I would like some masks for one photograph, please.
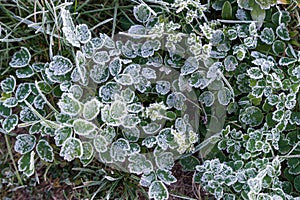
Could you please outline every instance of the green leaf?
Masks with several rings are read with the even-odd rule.
[[[264,117],[263,113],[262,112],[258,107],[252,106],[247,108],[243,111],[242,112],[239,117],[241,122],[253,127],[261,124]]]
[[[256,22],[258,27],[259,28],[260,28],[264,22],[266,14],[265,10],[261,9],[261,8],[258,4],[254,4],[253,9],[251,11],[251,16],[254,21],[258,21]]]
[[[300,192],[300,176],[297,176],[294,180],[294,186],[296,190],[296,191]]]
[[[18,79],[25,78],[29,78],[33,76],[35,74],[32,68],[30,67],[32,66],[26,66],[20,69],[17,69],[16,71],[16,75]]]
[[[92,119],[96,118],[100,111],[101,103],[95,98],[93,98],[93,99],[86,102],[83,107],[83,117],[87,120],[94,120]]]
[[[69,137],[62,145],[61,151],[60,152],[60,156],[65,157],[63,158],[69,162],[75,159],[76,158],[80,158],[83,154],[83,149],[82,142],[78,139],[73,137]]]
[[[149,188],[148,194],[149,198],[154,198],[156,200],[167,200],[169,197],[169,193],[165,185],[160,181],[156,181],[152,182]]]
[[[17,135],[16,139],[17,139],[14,146],[14,150],[19,153],[21,154],[25,154],[31,151],[34,147],[36,143],[36,137],[32,135],[28,134],[20,134],[22,135]]]
[[[19,84],[19,85],[16,91],[16,97],[18,100],[20,102],[24,101],[30,94],[32,91],[29,83],[23,83]]]
[[[10,93],[14,91],[16,86],[16,80],[14,76],[10,76],[5,79],[1,81],[1,90],[6,93]]]
[[[265,43],[266,44],[271,45],[273,42],[275,38],[275,36],[274,32],[272,28],[266,28],[268,27],[264,28],[262,32],[261,33],[260,37],[261,41]]]
[[[53,148],[52,148],[48,142],[49,141],[47,141],[43,139],[41,139],[40,141],[39,139],[38,145],[37,143],[36,149],[38,156],[43,160],[47,162],[53,162],[54,158]]]
[[[10,61],[9,65],[14,68],[19,68],[24,67],[28,65],[31,59],[31,55],[29,51],[26,47],[21,47],[21,49],[19,51],[15,52],[13,56],[11,61]]]
[[[222,14],[221,12],[222,19],[226,19],[228,20],[232,19],[232,7],[230,2],[228,1],[226,1],[223,5],[222,10]]]
[[[11,115],[12,113],[12,109],[5,106],[4,106],[3,102],[0,101],[0,116],[7,117]]]
[[[284,23],[281,23],[276,29],[276,33],[278,37],[285,41],[289,41],[290,39],[289,32],[287,28]]]
[[[179,162],[182,167],[183,170],[186,171],[194,171],[196,166],[199,165],[200,165],[200,163],[198,159],[196,157],[192,156],[190,156],[180,159],[180,161]]]
[[[27,177],[31,177],[29,176],[33,175],[34,171],[34,159],[35,153],[33,150],[31,153],[27,153],[21,157],[18,161],[18,169],[19,171],[24,173]]]
[[[96,126],[92,123],[82,119],[76,119],[75,121],[74,119],[73,125],[75,133],[79,135],[88,135],[93,131],[95,130]]]
[[[272,49],[275,54],[277,55],[281,55],[284,51],[286,47],[286,45],[283,41],[279,40],[276,40],[272,45]]]
[[[61,98],[57,104],[63,113],[67,114],[71,116],[75,116],[79,114],[81,110],[81,106],[80,102],[76,99],[75,99],[73,95],[69,93],[63,93],[61,97]]]
[[[300,112],[292,112],[290,119],[290,123],[293,124],[295,124],[299,126],[300,124]]]
[[[2,128],[8,133],[9,133],[13,130],[14,130],[18,123],[18,116],[15,114],[14,114],[10,116],[5,119],[2,123]]]
[[[215,99],[214,94],[210,91],[205,91],[200,95],[198,100],[202,103],[205,104],[206,107],[209,107],[213,105]]]

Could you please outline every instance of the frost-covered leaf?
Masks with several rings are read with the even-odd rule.
[[[101,49],[99,48],[103,47],[105,40],[102,38],[96,37],[91,39],[91,43],[92,43],[95,49]]]
[[[145,126],[142,127],[143,131],[147,134],[153,134],[157,132],[161,129],[161,124],[155,123],[156,122],[153,122],[149,123]]]
[[[147,58],[154,55],[154,51],[155,51],[151,40],[149,40],[144,43],[143,44],[141,47],[141,55],[143,58]]]
[[[72,129],[70,127],[66,127],[66,126],[55,130],[55,136],[54,138],[56,146],[62,146],[63,143],[70,137],[71,137],[72,133]]]
[[[0,116],[7,117],[11,115],[12,113],[12,109],[4,106],[2,102],[0,100]]]
[[[276,5],[277,1],[275,0],[255,0],[255,2],[259,4],[261,8],[262,9],[266,9],[264,10],[269,9],[271,8],[269,7]]]
[[[27,177],[29,177],[34,174],[34,160],[35,152],[33,151],[31,152],[26,154],[21,157],[18,161],[18,169],[19,171],[24,173]]]
[[[219,103],[223,105],[228,105],[230,101],[232,98],[232,94],[230,90],[226,87],[224,87],[220,90],[219,90],[217,95]]]
[[[157,142],[157,141],[156,137],[152,136],[148,136],[150,137],[146,137],[144,140],[143,138],[142,145],[147,147],[148,148],[152,148]]]
[[[134,103],[127,106],[127,108],[128,112],[133,113],[138,113],[140,112],[145,108],[141,105],[143,104],[138,103]]]
[[[207,79],[205,73],[201,71],[198,71],[194,72],[191,76],[189,80],[189,84],[193,87],[203,89],[208,85],[209,79]],[[214,73],[214,76],[216,76],[216,73]]]
[[[112,143],[110,151],[110,156],[116,161],[124,162],[127,155],[127,153],[130,149],[130,146],[128,141],[122,138],[121,138],[116,141]]]
[[[87,120],[94,120],[92,119],[96,118],[100,111],[101,103],[95,98],[94,98],[90,100],[85,103],[83,107],[83,117]]]
[[[102,99],[102,101],[107,102],[113,100],[114,100],[115,94],[120,93],[121,87],[118,83],[112,82],[107,82],[105,85],[100,87],[99,91],[99,95]]]
[[[29,51],[26,47],[21,47],[21,49],[19,51],[15,52],[9,64],[11,67],[15,68],[19,68],[24,67],[28,65],[31,59],[31,55]]]
[[[281,23],[276,29],[276,33],[279,38],[285,41],[289,41],[290,39],[289,32],[287,28],[284,23]]]
[[[119,75],[117,76],[119,77],[115,77],[114,80],[118,83],[122,85],[128,86],[126,85],[132,85],[133,83],[133,79],[131,75],[127,74],[121,74]]]
[[[149,198],[154,198],[156,200],[167,200],[169,197],[169,193],[165,185],[160,181],[156,181],[152,182],[149,188],[148,194]]]
[[[139,117],[135,114],[128,114],[123,118],[122,122],[121,122],[124,127],[128,128],[132,128],[137,126],[141,121]]]
[[[119,119],[124,117],[127,113],[127,108],[125,103],[121,101],[117,100],[118,101],[113,102],[110,109],[110,114],[113,119]]]
[[[71,44],[76,47],[80,47],[80,44],[78,40],[77,39],[75,32],[75,28],[70,12],[63,7],[61,9],[61,17],[63,22],[63,26],[62,30],[65,36],[67,41]]]
[[[152,173],[144,174],[142,175],[140,180],[139,184],[144,187],[149,187],[153,181],[154,182],[156,180],[156,176],[154,172],[150,172]]]
[[[38,156],[43,160],[47,162],[53,162],[54,158],[53,148],[51,146],[48,142],[49,141],[47,141],[43,139],[41,139],[37,144],[36,149]]]
[[[93,61],[96,63],[100,64],[104,64],[110,60],[110,57],[107,51],[100,51],[96,52],[93,56]]]
[[[14,146],[14,150],[22,155],[27,153],[31,151],[34,147],[36,143],[36,137],[32,135],[28,134],[20,134],[22,135],[17,135],[16,139],[17,139]]]
[[[85,24],[81,24],[76,26],[76,31],[75,31],[77,39],[82,43],[88,43],[86,42],[90,41],[91,37],[91,33],[87,25]]]
[[[15,129],[15,128],[18,124],[18,116],[15,114],[13,114],[11,115],[5,119],[4,120],[2,123],[2,128],[7,132],[5,133],[10,133],[11,131]]]
[[[148,68],[146,67],[142,69],[142,75],[147,79],[156,79],[157,75],[156,77],[156,73],[154,69]]]
[[[32,125],[31,125],[29,129],[29,134],[36,134],[40,132],[41,132],[41,131],[43,127],[41,124],[42,123],[36,123]]]
[[[93,144],[96,151],[98,152],[102,152],[102,153],[107,151],[109,143],[107,141],[104,136],[101,135],[97,135],[93,140]]]
[[[131,128],[126,128],[122,129],[122,131],[124,138],[125,138],[130,142],[137,142],[140,138],[140,131],[137,127],[133,127]]]
[[[159,169],[166,170],[170,170],[174,165],[174,157],[173,153],[169,152],[164,152],[160,154],[156,156],[155,155],[155,159],[156,165],[157,165]]]
[[[104,46],[107,48],[111,49],[115,48],[115,44],[113,40],[108,35],[104,33],[100,33],[99,36],[103,41],[104,39]]]
[[[72,94],[68,93],[63,93],[61,97],[61,98],[57,104],[63,113],[73,116],[75,116],[79,114],[81,110],[81,105],[79,101],[74,98]]]
[[[83,148],[83,154],[80,158],[81,161],[88,160],[93,157],[94,151],[93,145],[89,142],[82,142]]]
[[[11,97],[6,99],[5,100],[3,103],[3,104],[5,107],[10,108],[14,107],[18,105],[18,101],[15,97]]]
[[[95,52],[94,44],[90,41],[86,43],[82,46],[82,51],[86,58],[92,58]]]
[[[106,66],[102,65],[94,65],[90,72],[90,76],[92,80],[96,83],[102,83],[108,80],[109,76],[109,70]]]
[[[49,67],[49,69],[53,71],[53,75],[57,76],[64,75],[71,71],[73,69],[73,65],[69,59],[62,56],[57,56],[59,55],[55,56],[54,55],[52,62],[50,62]]]
[[[14,76],[10,76],[5,79],[1,81],[1,90],[6,93],[10,93],[14,91],[16,86],[16,80]]]
[[[173,107],[177,109],[178,110],[182,110],[182,109],[184,105],[185,100],[186,102],[186,97],[180,92],[175,92],[169,95],[168,96],[166,102],[167,106],[172,108]]]
[[[148,160],[147,160],[145,155],[141,154],[133,154],[135,155],[131,155],[128,159],[130,163],[128,164],[128,168],[130,172],[130,173],[134,173],[138,175],[142,174],[146,174],[153,170],[153,166],[151,162]]]
[[[160,94],[165,95],[170,91],[171,87],[171,86],[170,82],[166,81],[156,81],[156,91]]]
[[[230,55],[226,57],[224,61],[224,65],[226,70],[229,71],[234,71],[236,68],[238,64],[238,62],[235,56]]]
[[[271,45],[275,39],[275,35],[273,29],[271,28],[266,28],[268,27],[264,28],[262,32],[261,33],[260,37],[261,41],[265,43],[266,44]]]
[[[168,170],[164,170],[158,169],[156,172],[158,178],[163,182],[168,185],[169,185],[176,182],[177,180],[172,174],[172,172]]]
[[[293,58],[285,57],[281,57],[279,61],[279,65],[283,66],[287,66],[296,62],[297,62],[297,59]]]
[[[197,70],[199,66],[199,64],[196,58],[194,57],[189,57],[185,62],[183,66],[181,68],[181,75],[186,75],[191,74]]]
[[[108,68],[111,75],[114,76],[118,75],[121,72],[122,68],[122,64],[120,58],[115,58],[109,63],[109,67]]]
[[[40,71],[44,70],[45,66],[45,63],[33,63],[35,64],[31,64],[33,65],[31,66],[34,71],[37,72],[42,72]]]
[[[124,90],[122,90],[121,95],[125,102],[128,103],[132,103],[134,100],[135,96],[135,92],[131,89],[128,87]]]
[[[33,76],[35,74],[31,66],[26,66],[20,69],[17,69],[16,72],[16,77],[19,79],[25,78],[29,78]]]
[[[263,113],[262,112],[258,107],[252,106],[245,109],[245,110],[241,112],[239,117],[241,122],[246,124],[252,126],[252,127],[257,126],[261,124],[264,117]]]
[[[78,119],[74,120],[73,124],[74,132],[79,135],[84,135],[82,136],[90,134],[91,132],[95,130],[96,126],[92,123],[82,119]]]
[[[69,162],[75,159],[76,158],[80,158],[82,156],[83,152],[83,148],[82,143],[79,139],[71,137],[67,138],[62,145],[60,153],[60,156],[65,157],[63,158]]]
[[[202,103],[206,105],[205,106],[209,107],[213,105],[211,104],[213,104],[215,99],[214,94],[210,91],[206,91],[204,92],[200,95],[198,100]]]
[[[247,70],[247,74],[251,77],[249,78],[255,79],[259,79],[263,78],[264,75],[263,74],[259,67],[251,67],[251,68]]]
[[[19,102],[21,102],[25,100],[30,94],[32,91],[29,83],[21,83],[20,85],[19,83],[17,90],[16,88],[16,93],[15,95]]]
[[[151,14],[149,9],[148,8],[145,4],[139,4],[139,5],[134,7],[133,12],[134,15],[136,20],[142,23],[146,23],[150,18]]]
[[[35,108],[39,109],[43,109],[45,104],[46,104],[46,103],[42,97],[43,96],[39,95],[35,97],[33,103]]]
[[[23,107],[22,110],[21,110],[19,115],[20,117],[19,116],[20,121],[27,122],[31,122],[39,120],[39,118],[35,115],[31,109],[27,107]]]

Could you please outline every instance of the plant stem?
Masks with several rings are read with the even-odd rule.
[[[5,140],[7,146],[7,150],[10,157],[13,163],[14,169],[15,167],[16,174],[19,184],[23,186],[23,183],[20,175],[18,171],[18,168],[17,167],[12,153],[10,144],[9,139],[7,134],[4,134]]]

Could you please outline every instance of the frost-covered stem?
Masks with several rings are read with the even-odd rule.
[[[11,160],[12,160],[13,165],[15,169],[17,178],[20,185],[23,185],[23,183],[20,175],[18,171],[18,168],[17,167],[12,153],[10,144],[7,134],[4,134],[5,140],[7,146],[7,150]]]
[[[230,84],[223,74],[219,69],[217,72],[221,77],[230,90],[232,94],[232,97],[236,96],[234,95],[234,91]],[[232,98],[233,100],[234,103],[234,98]]]
[[[179,194],[174,194],[170,193],[170,196],[176,197],[181,199],[190,200],[196,200],[196,199],[184,196],[178,195]]]
[[[41,114],[37,112],[35,108],[33,108],[33,107],[28,101],[24,100],[24,102],[31,110],[39,119],[40,117],[40,120],[47,124],[49,127],[55,128],[59,128],[60,126],[54,122],[50,122],[50,121],[45,119]]]
[[[39,94],[40,94],[42,98],[46,103],[54,112],[59,113],[52,105],[47,99],[40,89],[38,85],[38,83],[39,82],[35,81],[35,85]]]
[[[249,23],[256,22],[258,21],[246,20],[242,21],[236,20],[225,20],[217,19],[218,22],[225,23],[233,24],[240,23]]]
[[[288,158],[300,158],[300,155],[290,155],[298,146],[300,143],[299,141],[298,143],[296,143],[293,147],[289,152],[289,153],[283,156],[279,156],[279,158],[287,159]]]
[[[112,18],[108,18],[110,19],[107,19],[99,23],[90,29],[90,31],[92,31],[100,26],[109,22],[115,19]]]
[[[142,4],[146,6],[151,13],[155,16],[157,16],[157,13],[149,6],[142,0],[140,0]]]
[[[146,38],[159,37],[159,35],[157,34],[146,35],[136,34],[132,34],[124,32],[119,32],[119,34],[132,37],[137,37]]]
[[[118,0],[115,2],[114,10],[113,21],[112,33],[111,37],[113,40],[115,33],[116,25],[117,15],[118,7],[119,5]]]

